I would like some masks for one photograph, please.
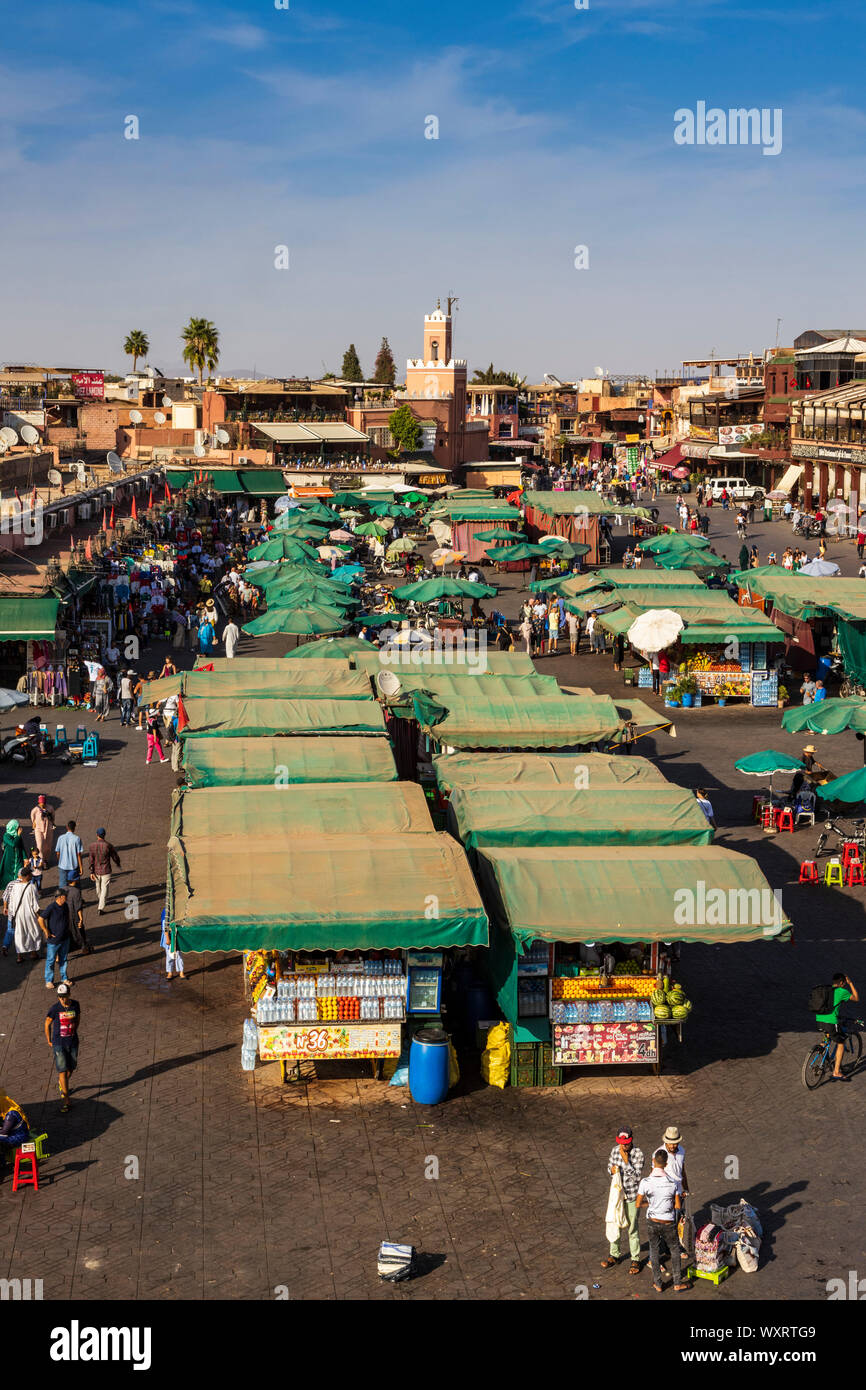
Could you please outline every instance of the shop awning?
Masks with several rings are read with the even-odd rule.
[[[251,495],[261,497],[267,496],[286,495],[289,489],[283,478],[281,470],[264,470],[241,470],[239,475],[242,486],[245,492]]]
[[[204,475],[206,481],[218,495],[230,495],[243,493],[243,488],[237,471],[232,469],[216,469],[209,467],[203,461],[199,466],[197,461],[197,468],[181,470],[166,470],[165,476],[170,488],[181,488],[185,486],[198,475]]]
[[[7,596],[0,596],[0,641],[54,640],[59,604],[58,598],[54,596]]]
[[[340,834],[292,838],[287,844],[269,839],[265,828],[253,841],[225,835],[186,843],[174,836],[169,842],[168,920],[180,951],[304,950],[437,949],[488,945],[488,920],[462,848],[445,834]]]
[[[273,787],[277,774],[285,785],[326,782],[341,783],[397,781],[397,771],[389,742],[383,738],[343,736],[337,740],[299,735],[289,741],[281,737],[196,738],[183,743],[182,765],[189,785],[197,788],[231,786],[254,786]]]
[[[439,786],[447,792],[457,788],[513,788],[520,790],[531,788],[573,788],[575,783],[575,760],[571,754],[543,753],[458,753],[434,756],[433,763]],[[580,763],[586,770],[588,785],[599,789],[648,783],[660,786],[667,786],[665,778],[653,763],[643,757],[582,753]]]
[[[314,423],[295,423],[253,424],[251,427],[276,443],[285,444],[336,442],[361,444],[369,442],[369,436],[349,425],[341,422],[318,422]]]
[[[189,722],[179,734],[184,741],[202,737],[229,738],[248,736],[274,737],[298,734],[334,734],[383,735],[385,731],[383,711],[376,700],[244,698],[192,696],[184,704]]]
[[[780,936],[792,927],[753,858],[715,846],[669,845],[662,856],[651,846],[640,845],[624,853],[621,847],[571,847],[486,849],[479,851],[479,870],[493,892],[485,894],[488,904],[518,941],[609,942],[684,941],[711,943],[740,942]]]
[[[710,845],[714,833],[693,794],[675,786],[649,784],[603,788],[594,787],[590,777],[588,788],[458,788],[451,793],[449,812],[466,849],[506,846],[682,845]]]
[[[786,469],[784,473],[774,489],[775,491],[789,495],[805,470],[805,465],[799,464],[791,464]]]
[[[274,784],[273,774],[270,785],[222,786],[173,792],[170,832],[188,844],[193,839],[236,836],[247,840],[254,858],[260,836],[275,850],[282,839],[287,849],[292,838],[340,834],[428,834],[433,828],[425,795],[418,784],[402,782]]]

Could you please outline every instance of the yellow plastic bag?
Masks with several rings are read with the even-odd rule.
[[[457,1085],[460,1079],[460,1070],[456,1051],[453,1044],[449,1038],[449,1090]]]
[[[510,1026],[504,1023],[496,1025],[488,1031],[487,1044],[481,1059],[481,1077],[490,1085],[503,1089],[509,1082],[511,1045],[510,1040]]]

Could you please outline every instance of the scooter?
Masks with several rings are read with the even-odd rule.
[[[37,758],[37,754],[29,737],[25,734],[16,734],[9,736],[0,736],[0,762],[13,762],[29,767],[35,765]]]

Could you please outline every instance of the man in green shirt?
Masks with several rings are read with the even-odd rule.
[[[829,1014],[816,1014],[816,1022],[824,1027],[836,1043],[835,1062],[831,1079],[845,1081],[851,1079],[841,1073],[841,1063],[844,1051],[845,1033],[839,1026],[839,1011],[840,1005],[850,1000],[859,1003],[859,995],[851,979],[842,973],[836,973],[832,979],[833,995],[833,1009]]]

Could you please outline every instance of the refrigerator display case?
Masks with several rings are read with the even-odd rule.
[[[442,974],[444,957],[442,952],[407,952],[407,1002],[406,1011],[408,1016],[438,1016],[441,1012]]]

